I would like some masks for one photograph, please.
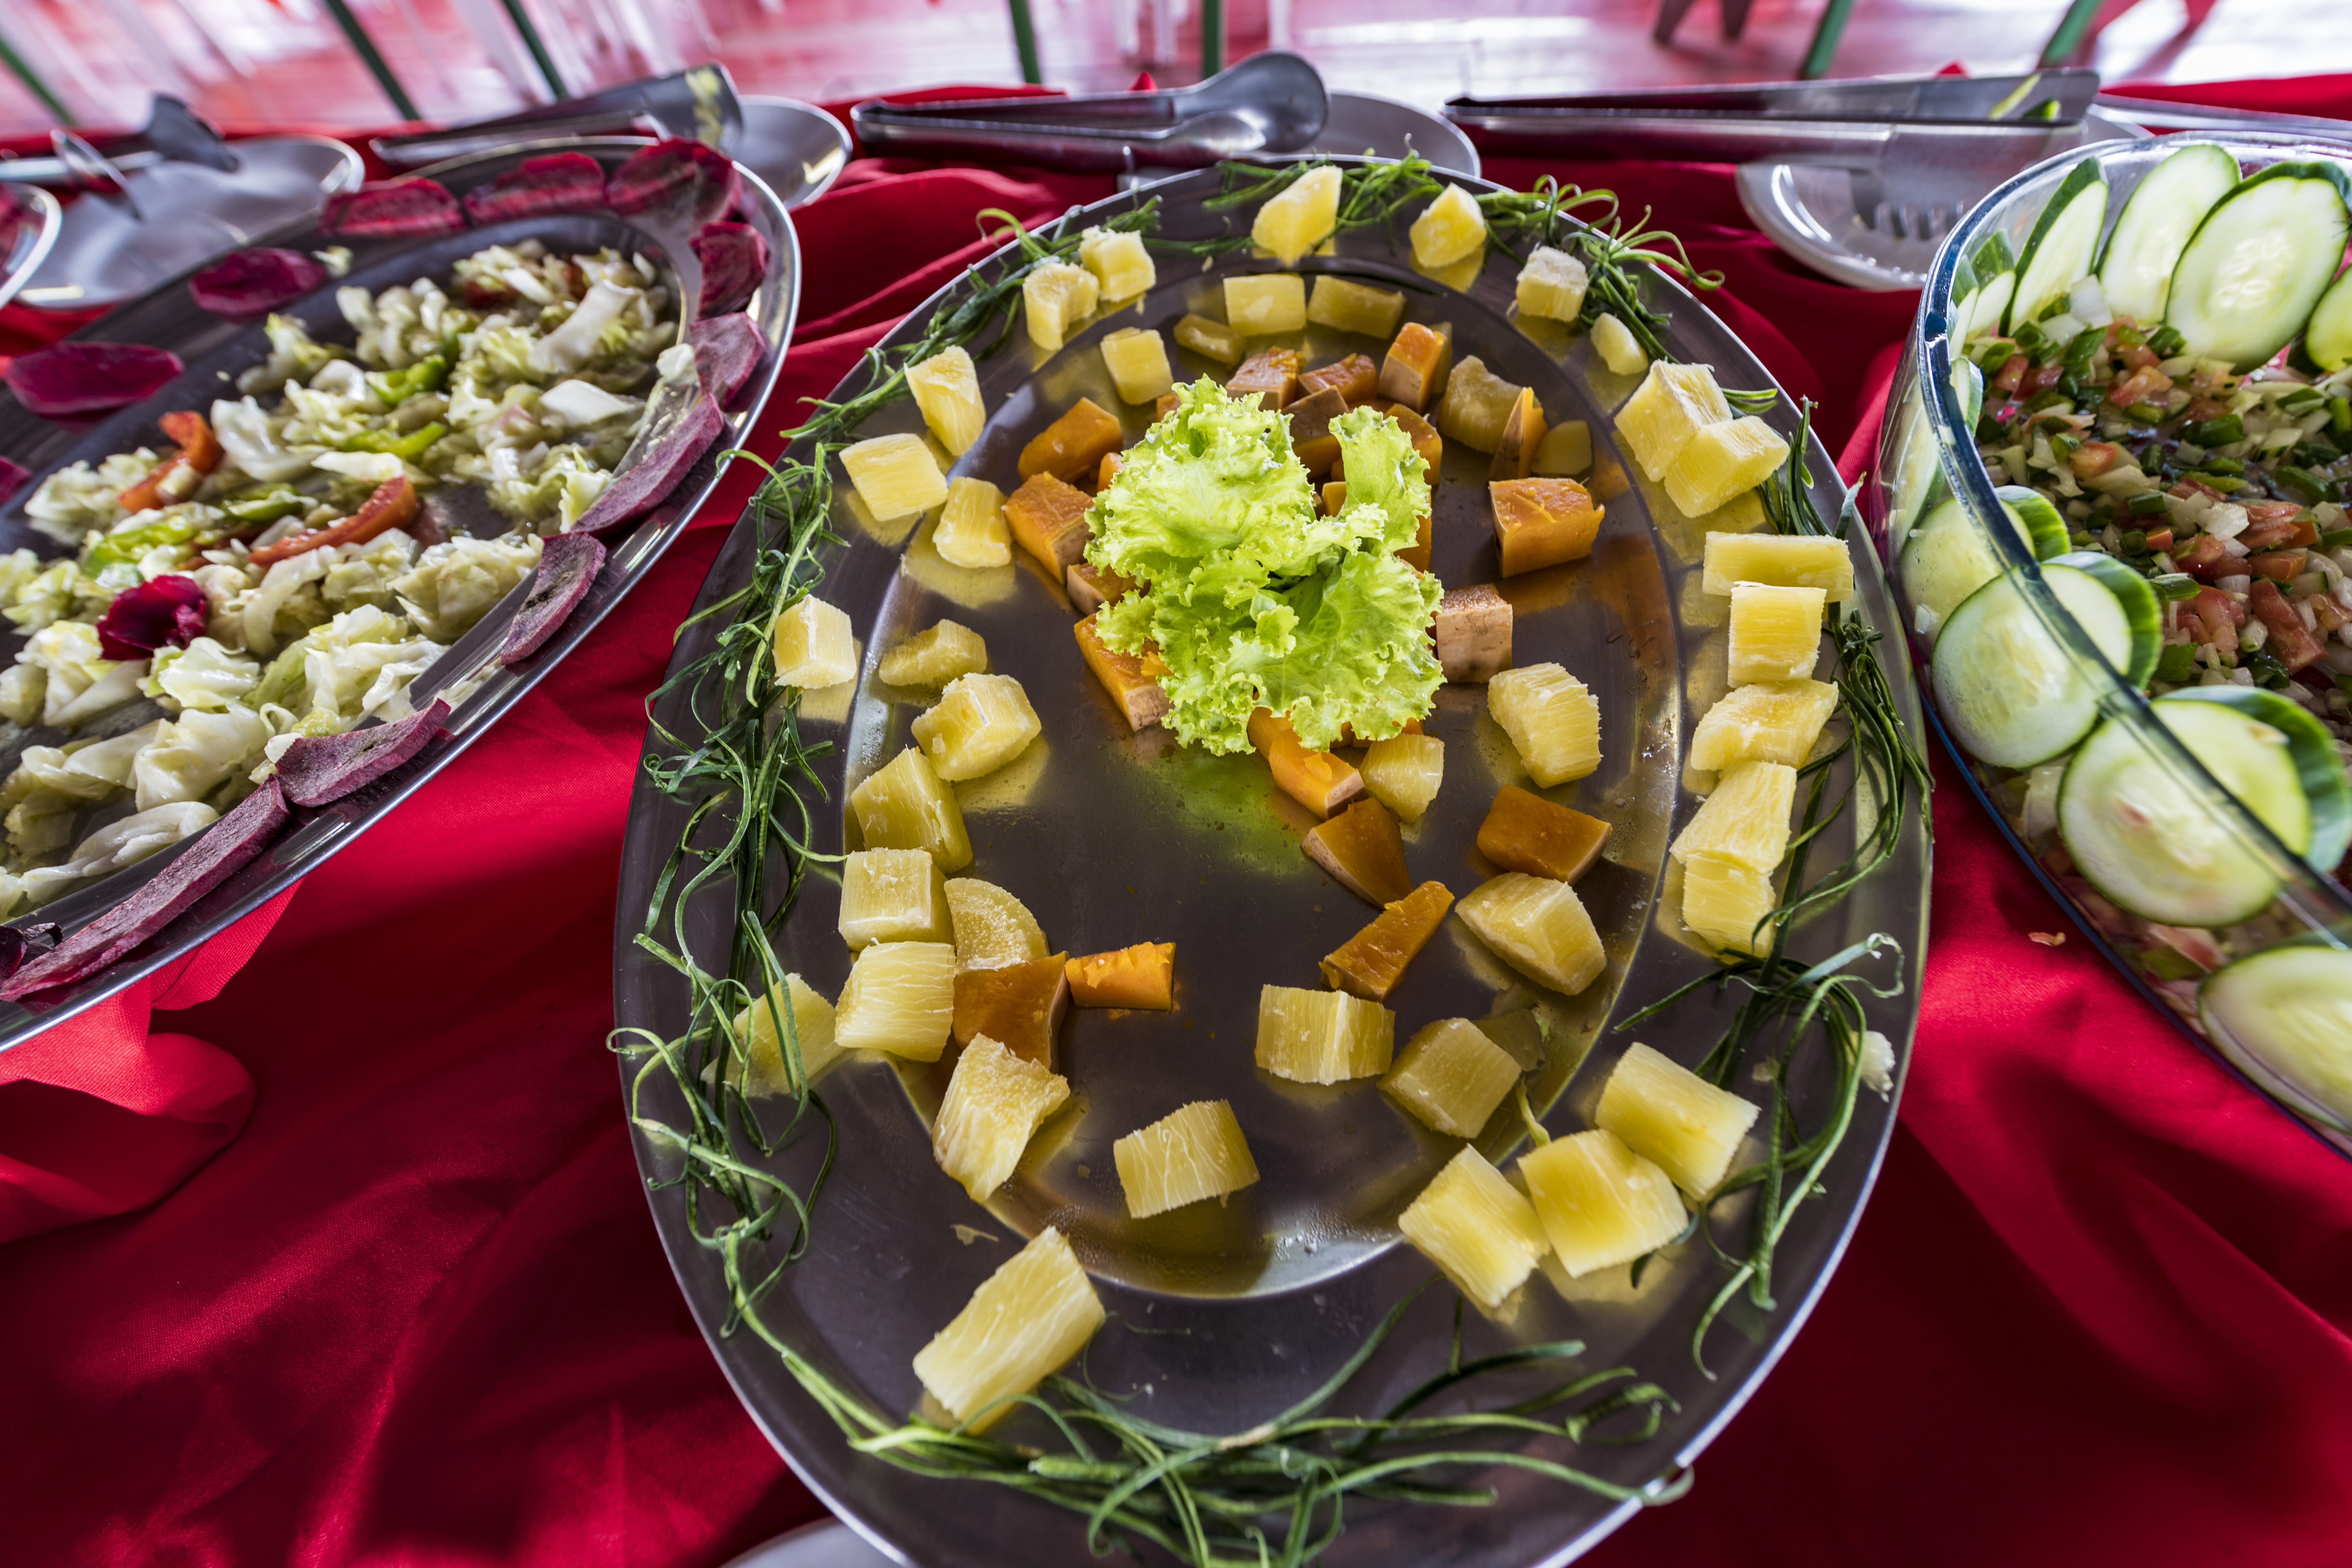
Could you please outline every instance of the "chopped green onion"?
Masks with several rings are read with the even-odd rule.
[[[2240,667],[2252,672],[2257,684],[2271,689],[2281,689],[2292,682],[2292,674],[2282,661],[2265,647],[2243,655],[2240,660]]]
[[[2053,386],[2034,395],[2023,406],[2028,414],[2039,412],[2055,406],[2069,405],[2072,401],[2063,391]]]
[[[2185,601],[2196,597],[2204,586],[2198,580],[2185,574],[2175,573],[2154,576],[2148,580],[2161,599],[2169,602]]]
[[[2152,491],[2132,495],[2125,504],[2131,514],[2137,516],[2152,516],[2165,512],[2168,509],[2166,496],[2161,492]]]
[[[2147,536],[2144,531],[2135,529],[2120,532],[2117,543],[2117,552],[2127,555],[2147,553]]]
[[[2169,323],[2158,327],[2146,338],[2146,345],[2158,354],[2160,360],[2177,358],[2186,348],[2185,337]]]
[[[2082,446],[2082,437],[2070,432],[2053,433],[2050,439],[2053,454],[2063,461],[2070,458]]]
[[[2224,494],[2233,493],[2244,488],[2247,481],[2242,478],[2226,474],[2211,473],[2200,473],[2197,477],[2200,482]]]
[[[2330,482],[2322,476],[2291,465],[2282,465],[2273,475],[2273,487],[2305,506],[2315,506],[2329,499]]]
[[[2326,395],[2315,387],[2305,386],[2287,394],[2278,400],[2278,406],[2284,412],[2300,416],[2323,405],[2326,400]]]
[[[2200,446],[2210,448],[2235,443],[2246,438],[2242,422],[2237,415],[2230,414],[2186,426],[2180,433],[2183,438]]]
[[[2128,417],[2137,422],[2151,426],[2160,425],[2168,416],[2166,408],[2143,402],[2131,404],[2125,409]],[[2211,446],[2221,443],[2200,443]]]
[[[345,439],[339,445],[343,451],[386,453],[396,456],[406,461],[418,458],[448,431],[446,425],[436,420],[404,435],[384,430],[363,430]]]
[[[2119,351],[2150,345],[2148,338],[2136,328],[2127,324],[2115,326],[2115,347]],[[2159,352],[2159,358],[2171,357]]]
[[[2239,475],[2244,473],[2244,463],[2241,459],[2223,457],[2208,457],[2198,466],[2206,472],[2231,475]]]
[[[2330,550],[2352,547],[2352,527],[2327,531],[2321,534],[2319,542],[2322,547]]]

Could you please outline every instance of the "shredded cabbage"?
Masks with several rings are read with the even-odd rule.
[[[221,711],[253,691],[261,679],[261,667],[257,661],[244,658],[208,636],[195,638],[184,648],[165,647],[152,656],[150,674],[142,683],[142,692],[186,710]]]
[[[158,733],[137,752],[131,765],[138,810],[144,811],[163,803],[194,800],[205,795],[259,756],[271,731],[262,716],[242,706],[229,705],[217,711],[185,711],[176,721],[156,726]]]
[[[495,540],[461,536],[426,549],[418,558],[415,568],[391,584],[393,590],[415,624],[437,641],[451,642],[465,634],[537,563],[542,544],[537,536],[528,535]]]

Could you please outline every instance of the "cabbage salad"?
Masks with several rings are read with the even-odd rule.
[[[0,791],[5,834],[0,917],[37,905],[194,834],[253,788],[293,740],[406,715],[408,685],[536,566],[543,536],[571,528],[602,493],[638,429],[656,384],[695,376],[691,348],[679,343],[676,306],[649,260],[612,251],[563,257],[530,241],[484,249],[458,263],[446,287],[428,278],[379,291],[343,287],[337,303],[357,336],[352,348],[314,341],[294,318],[268,318],[269,357],[205,410],[175,410],[161,421],[176,449],[128,451],[54,472],[25,505],[31,521],[76,553],[47,561],[28,548],[0,557],[0,614],[26,637],[0,677],[0,716],[54,736],[26,749]],[[441,531],[433,496],[476,484],[509,528],[496,538]]]

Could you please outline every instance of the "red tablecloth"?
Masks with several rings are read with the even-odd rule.
[[[63,1216],[143,1202],[210,1148],[226,1144],[160,1203],[0,1246],[0,1551],[9,1563],[709,1565],[817,1511],[737,1405],[694,1330],[656,1245],[623,1131],[607,1032],[614,872],[646,693],[750,479],[736,474],[720,500],[593,639],[467,755],[243,933],[258,951],[209,953],[129,1005],[170,1009],[174,1028],[121,1061],[48,1045],[47,1081],[0,1084],[0,1159],[77,1174],[36,1196]],[[1596,1554],[1619,1564],[2336,1563],[2352,1558],[2352,1167],[2252,1095],[2141,1005],[2077,938],[2053,952],[2028,935],[2070,930],[1948,773],[1937,797],[1934,945],[1908,1091],[1878,1195],[1811,1327],[1703,1462],[1688,1500],[1637,1519]],[[833,384],[890,321],[975,256],[973,214],[989,205],[1043,219],[1102,185],[860,163],[799,221],[806,266],[801,331],[763,430]],[[1717,301],[1790,387],[1818,395],[1832,449],[1870,419],[1912,300],[1855,293],[1815,279],[1751,231],[1720,168],[1620,165],[1556,171],[1648,203],[1734,286]],[[2311,112],[2352,113],[2352,79],[2213,89],[2211,97]],[[1537,167],[1499,163],[1489,173],[1523,184]]]

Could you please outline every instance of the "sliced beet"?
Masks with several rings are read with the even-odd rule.
[[[167,351],[142,344],[67,340],[11,360],[4,374],[7,384],[26,411],[46,417],[64,417],[108,411],[132,404],[153,394],[183,372],[182,360]]]
[[[721,406],[730,405],[751,376],[767,350],[765,340],[748,314],[738,311],[697,321],[688,330],[688,339],[695,351],[697,369],[703,389]]]
[[[330,197],[320,227],[323,235],[351,237],[423,237],[462,232],[467,226],[465,211],[455,195],[436,181],[422,176],[366,183],[357,190]]]
[[[604,204],[622,216],[640,213],[691,192],[691,221],[700,226],[720,217],[736,205],[740,195],[740,174],[735,163],[722,153],[693,139],[674,138],[658,142],[633,154],[612,172],[604,186]]]
[[[732,222],[715,222],[705,225],[691,239],[692,247],[704,270],[697,315],[706,318],[740,310],[765,279],[771,253],[763,237],[750,226]]]
[[[396,721],[324,737],[304,737],[294,742],[278,762],[275,779],[292,805],[307,807],[322,805],[352,793],[410,760],[437,735],[451,710],[447,702],[437,698],[428,708]]]
[[[5,457],[0,457],[0,505],[4,505],[10,499],[31,479],[30,471],[23,466]]]
[[[126,661],[143,658],[163,646],[184,647],[205,631],[209,616],[209,602],[204,588],[193,579],[183,575],[166,574],[117,593],[97,625],[101,651],[105,658]]]
[[[679,483],[698,458],[725,432],[726,426],[714,399],[698,395],[690,407],[634,467],[619,472],[575,526],[575,532],[599,531],[637,519],[661,501]]]
[[[298,251],[271,247],[257,247],[236,252],[190,278],[190,291],[198,307],[239,323],[258,321],[322,285],[328,279],[327,269],[315,259]]]
[[[275,777],[203,832],[153,877],[50,951],[32,959],[0,985],[0,998],[13,1000],[76,981],[110,964],[154,934],[260,854],[288,820],[288,805]]]
[[[604,545],[592,535],[575,531],[547,538],[530,588],[509,626],[499,654],[501,666],[513,666],[539,649],[568,619],[593,585],[607,554]]]
[[[464,209],[476,226],[484,226],[513,218],[590,211],[604,205],[605,175],[602,165],[593,155],[575,150],[529,158],[488,184],[468,191],[464,196]]]

